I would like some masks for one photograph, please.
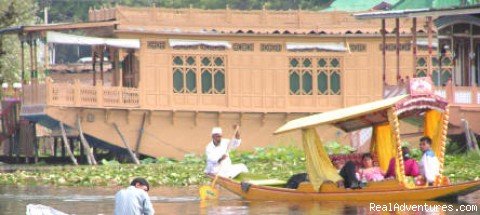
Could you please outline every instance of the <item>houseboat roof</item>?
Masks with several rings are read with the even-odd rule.
[[[52,24],[36,25],[32,25],[14,26],[0,29],[0,34],[9,34],[23,32],[31,33],[32,32],[42,32],[46,31],[65,30],[83,29],[96,28],[112,27],[112,28],[116,25],[117,21],[101,21],[99,22],[95,22],[73,23],[60,23]]]
[[[439,9],[435,8],[426,8],[408,9],[402,10],[380,11],[361,13],[357,13],[353,15],[360,20],[382,19],[395,18],[412,18],[417,17],[421,18],[426,17],[452,16],[461,15],[480,14],[480,5],[474,5],[472,6],[461,7],[443,8]]]
[[[113,8],[90,9],[89,14],[89,22],[97,22],[116,21],[118,24],[115,30],[121,33],[144,33],[167,34],[206,34],[206,35],[217,34],[262,35],[328,35],[369,34],[380,35],[379,24],[377,20],[357,20],[350,12],[330,11],[316,11],[294,10],[285,11],[259,10],[249,10],[249,11],[225,9],[219,10],[208,10],[191,8],[183,9],[171,9],[151,7],[152,8],[137,8],[117,6]],[[410,33],[410,22],[407,20],[402,20],[400,24],[401,29],[405,29],[400,33]],[[394,25],[386,27],[387,32],[393,32]]]

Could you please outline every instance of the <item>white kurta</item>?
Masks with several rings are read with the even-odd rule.
[[[437,158],[432,150],[425,151],[420,161],[419,166],[421,174],[425,177],[427,182],[431,183],[435,181],[435,177],[440,174],[439,173],[440,164]]]
[[[219,176],[233,178],[239,174],[243,172],[248,172],[247,167],[243,164],[232,164],[231,160],[227,151],[227,147],[229,151],[235,149],[240,145],[241,141],[240,139],[234,139],[230,140],[226,139],[222,139],[219,145],[215,146],[211,140],[206,147],[207,164],[205,170],[205,174],[219,174]],[[227,156],[220,164],[218,161],[225,153]]]

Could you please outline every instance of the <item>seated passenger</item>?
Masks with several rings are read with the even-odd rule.
[[[303,182],[309,181],[307,173],[298,173],[300,174],[296,174],[290,177],[285,186],[285,188],[296,189],[297,189],[300,183]]]
[[[364,167],[359,170],[359,176],[360,181],[365,182],[376,181],[380,181],[384,179],[384,174],[379,167],[377,167],[373,166],[373,162],[372,157],[370,153],[365,153],[362,157],[362,162],[363,166]]]
[[[359,182],[357,173],[356,172],[356,166],[353,161],[349,161],[345,162],[344,160],[340,159],[334,159],[333,162],[334,166],[336,167],[339,172],[340,176],[345,180],[342,183],[345,188],[351,188],[355,189],[364,187],[363,186],[363,184]],[[339,186],[341,187],[341,182]]]
[[[408,147],[402,147],[402,151],[403,159],[404,164],[405,176],[410,176],[415,177],[419,175],[419,169],[418,164],[414,158],[413,160],[410,156],[410,151]],[[396,176],[396,161],[395,157],[390,160],[389,166],[385,177],[386,178],[395,178]]]

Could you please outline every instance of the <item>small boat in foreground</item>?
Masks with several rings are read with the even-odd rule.
[[[302,135],[302,142],[306,159],[306,167],[310,182],[302,182],[297,189],[281,188],[277,186],[256,184],[252,181],[237,181],[219,176],[217,184],[248,200],[306,201],[411,201],[438,200],[455,198],[460,195],[464,195],[480,189],[480,180],[456,184],[450,184],[448,178],[442,174],[444,168],[445,146],[449,115],[448,104],[445,100],[433,93],[433,87],[429,78],[414,78],[410,84],[410,94],[404,95],[364,104],[317,114],[290,121],[278,129],[275,134],[284,133],[301,129]],[[372,155],[376,156],[379,167],[385,172],[391,159],[394,158],[396,162],[396,178],[375,182],[369,182],[363,189],[350,189],[340,188],[333,182],[342,180],[324,148],[315,128],[320,125],[331,125],[349,132],[369,127],[373,128],[371,148]],[[412,182],[405,175],[401,146],[400,123],[411,121],[420,119],[424,134],[432,139],[432,148],[440,162],[440,173],[432,185],[419,185]]]
[[[228,178],[218,177],[217,184],[247,200],[293,201],[410,201],[433,200],[440,200],[461,195],[465,195],[479,189],[480,187],[480,180],[453,185],[421,187],[412,188],[410,189],[400,185],[397,180],[389,180],[369,183],[364,189],[349,189],[339,188],[333,183],[326,183],[322,185],[319,191],[315,191],[310,183],[301,183],[298,189],[294,189],[282,188],[271,186],[254,185],[247,182],[239,182]]]

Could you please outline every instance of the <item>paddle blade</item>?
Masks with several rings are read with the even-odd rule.
[[[207,200],[218,199],[218,190],[211,186],[206,185],[201,187],[200,187],[199,191],[200,199],[203,200]]]

